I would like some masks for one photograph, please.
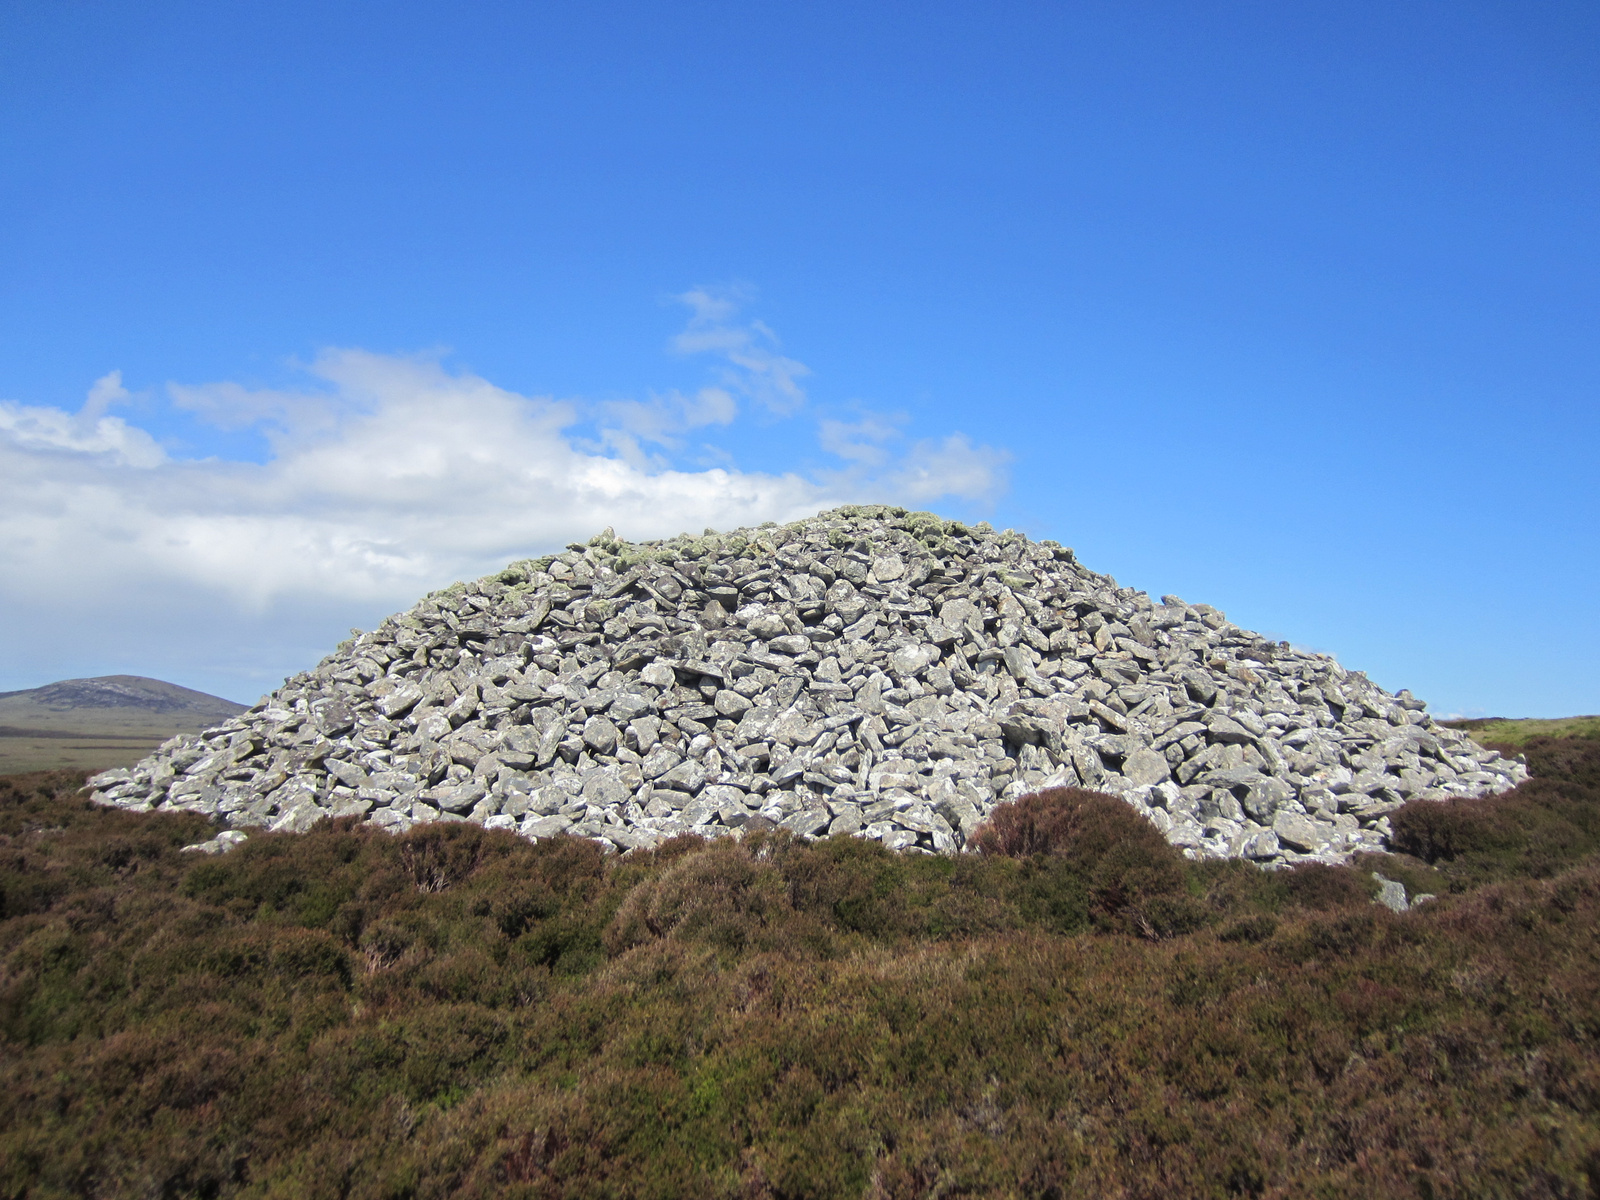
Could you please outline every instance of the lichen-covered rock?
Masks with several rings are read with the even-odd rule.
[[[1407,691],[1392,696],[1329,658],[1263,640],[1208,607],[1165,596],[1159,604],[1079,565],[1068,548],[896,508],[839,508],[803,522],[633,545],[606,531],[590,542],[431,595],[287,682],[250,711],[198,736],[175,738],[136,767],[91,780],[103,804],[207,812],[228,828],[304,829],[325,816],[356,816],[396,832],[423,821],[470,820],[538,837],[591,836],[627,851],[688,831],[712,837],[777,826],[803,837],[859,835],[902,849],[956,851],[998,801],[1051,785],[1080,785],[1120,795],[1192,856],[1244,857],[1266,863],[1337,859],[1384,844],[1387,813],[1407,799],[1481,794],[1514,786],[1526,770],[1434,722]]]

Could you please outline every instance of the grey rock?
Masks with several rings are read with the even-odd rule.
[[[927,805],[914,804],[907,808],[896,812],[893,817],[894,823],[902,828],[909,829],[919,833],[933,833],[935,826],[934,822],[941,820]]]
[[[1121,767],[1121,772],[1133,786],[1151,786],[1165,782],[1170,776],[1170,766],[1165,756],[1151,748],[1141,747],[1126,757]]]
[[[574,824],[570,817],[557,814],[525,818],[519,830],[524,836],[536,838],[549,838],[563,833]]]
[[[1405,886],[1398,881],[1390,880],[1373,871],[1373,876],[1380,886],[1379,893],[1374,901],[1397,913],[1407,912],[1411,906],[1408,901]]]
[[[683,761],[683,756],[674,749],[664,746],[658,746],[645,757],[640,767],[643,777],[648,780],[659,780],[669,771]]]
[[[1272,823],[1272,829],[1281,844],[1303,853],[1313,853],[1324,848],[1332,839],[1334,829],[1301,814],[1284,811],[1277,814]]]
[[[591,805],[607,809],[616,809],[626,804],[631,794],[619,771],[614,766],[592,769],[583,778],[582,798]]]
[[[1255,736],[1241,724],[1224,714],[1214,713],[1208,716],[1206,726],[1210,739],[1214,742],[1222,744],[1249,744],[1255,741]]]
[[[863,828],[863,820],[859,811],[842,812],[833,817],[827,828],[827,836],[838,836],[854,834]]]
[[[869,578],[876,582],[883,583],[899,580],[905,573],[905,563],[899,555],[890,554],[874,557],[871,562]]]
[[[552,762],[566,734],[566,724],[560,713],[554,709],[536,709],[530,716],[528,727],[536,731],[538,740],[528,744],[535,756],[536,766],[543,769]]]
[[[605,755],[612,753],[620,742],[621,734],[617,727],[609,718],[597,714],[588,718],[582,728],[582,741],[595,753]]]
[[[1244,810],[1257,820],[1270,821],[1275,813],[1292,797],[1292,789],[1282,781],[1271,777],[1259,776],[1251,782],[1243,803]]]
[[[375,809],[369,818],[368,823],[390,832],[403,832],[412,825],[409,816],[394,809],[386,808]]]
[[[719,808],[736,805],[742,807],[751,799],[744,790],[736,786],[725,784],[712,784],[704,786],[699,795],[702,800]]]
[[[723,688],[718,691],[714,700],[714,707],[718,715],[736,720],[750,710],[753,705],[750,699],[731,688]]]
[[[602,832],[602,836],[623,850],[651,850],[663,840],[659,834],[647,829],[630,826],[607,825]]]
[[[224,830],[213,839],[183,846],[179,849],[184,852],[194,852],[212,855],[227,853],[247,839],[248,834],[241,830]]]
[[[477,713],[479,706],[479,692],[477,686],[469,686],[466,690],[462,691],[447,709],[445,715],[453,729],[459,727],[468,721]]]
[[[476,727],[460,729],[452,734],[443,745],[453,762],[468,768],[475,768],[485,756],[494,753],[500,745],[501,737],[497,731]]]
[[[355,763],[329,758],[324,764],[328,774],[347,786],[354,788],[360,788],[368,785],[369,779],[367,771]]]
[[[705,782],[706,775],[703,766],[692,760],[683,760],[659,777],[658,782],[664,787],[692,794],[698,792]]]
[[[827,829],[833,819],[825,808],[806,808],[789,815],[779,822],[780,828],[787,829],[799,836],[808,837],[818,834]]]
[[[309,800],[304,800],[283,813],[268,826],[272,832],[288,832],[299,833],[307,831],[329,816],[328,812]]]
[[[453,813],[463,813],[472,810],[488,793],[483,784],[475,779],[458,784],[427,789],[421,797],[430,804],[444,812]]]
[[[1269,860],[1278,857],[1281,848],[1276,833],[1271,830],[1265,830],[1246,838],[1241,847],[1242,856],[1257,860]]]
[[[402,717],[413,709],[423,698],[423,691],[415,685],[407,683],[376,702],[375,708],[383,717],[393,720]]]
[[[911,644],[899,648],[892,652],[889,658],[889,667],[897,676],[908,677],[916,676],[939,658],[939,652],[936,646],[921,644]]]
[[[327,814],[334,819],[356,816],[363,816],[373,808],[375,802],[370,798],[358,795],[336,798],[331,804]]]
[[[624,692],[609,706],[608,715],[612,721],[620,725],[625,725],[636,719],[644,716],[650,711],[651,703],[645,696],[631,692]]]
[[[939,621],[946,626],[973,632],[981,632],[983,621],[981,611],[970,598],[961,596],[944,601],[939,607]]]
[[[763,610],[748,621],[746,628],[751,635],[762,640],[767,640],[786,635],[789,628],[781,615],[769,610]]]
[[[422,714],[416,717],[415,725],[417,736],[423,740],[432,742],[444,740],[453,732],[453,728],[443,710],[432,709],[428,710],[419,710]]]
[[[639,679],[643,684],[660,688],[671,687],[676,683],[676,675],[670,666],[659,662],[654,662],[645,666],[640,670]]]

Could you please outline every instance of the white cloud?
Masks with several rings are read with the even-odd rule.
[[[732,326],[733,301],[693,292],[691,335],[730,334],[720,353],[745,382],[653,397],[647,402],[592,405],[519,395],[433,359],[330,349],[305,366],[303,388],[253,391],[234,383],[168,386],[172,403],[222,428],[256,428],[269,436],[266,462],[171,458],[153,436],[105,410],[130,398],[116,372],[96,382],[79,413],[0,401],[0,620],[31,631],[29,662],[55,661],[41,648],[57,644],[77,655],[60,673],[99,673],[83,659],[102,636],[101,661],[156,675],[165,661],[252,659],[227,668],[237,685],[190,671],[188,682],[240,695],[257,691],[262,645],[303,644],[338,613],[382,615],[453,579],[473,577],[611,526],[631,540],[795,519],[832,505],[869,498],[923,504],[942,496],[987,499],[1002,485],[1005,454],[957,435],[915,445],[898,460],[886,447],[899,432],[888,418],[823,423],[820,446],[846,460],[845,470],[808,476],[740,470],[733,461],[707,469],[675,469],[665,457],[689,430],[731,424],[739,402],[798,374],[748,349],[760,330]],[[599,441],[590,445],[574,432],[584,418],[598,421]],[[144,639],[147,666],[129,662],[128,637]],[[212,649],[194,647],[201,613]],[[0,688],[33,685],[26,679],[0,680]]]
[[[120,371],[114,371],[94,382],[83,406],[76,415],[55,408],[27,406],[0,400],[0,439],[22,451],[50,460],[55,455],[89,456],[103,464],[153,468],[167,460],[163,448],[144,431],[126,424],[121,418],[104,416],[107,406],[128,399],[130,394],[122,387]]]
[[[80,422],[97,424],[113,404],[127,403],[132,397],[130,392],[123,386],[121,370],[114,370],[94,382],[91,386],[84,405],[79,414]]]
[[[794,474],[644,470],[619,458],[581,452],[563,433],[576,417],[570,405],[512,394],[473,374],[452,374],[434,362],[348,350],[324,353],[309,372],[334,387],[322,420],[279,436],[276,456],[264,464],[227,461],[180,462],[121,452],[146,435],[103,417],[90,436],[76,433],[68,413],[8,405],[0,414],[0,544],[10,565],[3,588],[13,593],[37,591],[70,574],[81,585],[200,586],[257,609],[278,598],[311,595],[406,603],[422,590],[612,525],[631,538],[668,536],[686,529],[793,518],[840,497]],[[188,389],[258,414],[266,409],[240,388]]]
[[[233,381],[199,385],[168,384],[166,390],[176,408],[193,413],[206,423],[223,430],[255,429],[263,433],[270,444],[277,445],[291,439],[336,428],[342,413],[352,407],[352,397],[334,393],[251,390]]]
[[[980,501],[992,500],[1006,487],[1010,452],[992,447],[972,444],[966,434],[957,432],[938,440],[919,440],[897,459],[889,447],[902,436],[901,428],[908,420],[903,414],[890,415],[867,413],[854,423],[826,418],[819,423],[818,442],[825,450],[855,465],[846,473],[871,484],[877,493],[905,503],[925,503],[945,496]]]

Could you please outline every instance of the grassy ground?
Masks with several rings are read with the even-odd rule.
[[[1577,737],[1600,738],[1600,716],[1578,716],[1558,719],[1528,719],[1482,718],[1440,722],[1447,726],[1463,730],[1482,744],[1504,745],[1520,747],[1535,737]]]
[[[0,781],[0,1196],[11,1197],[830,1197],[1595,1197],[1600,1187],[1600,740],[1532,739],[1525,747],[1536,778],[1498,800],[1408,806],[1391,817],[1402,854],[1271,874],[1242,863],[1188,864],[1119,802],[1077,794],[1008,810],[978,856],[897,857],[866,841],[677,843],[617,860],[571,838],[536,845],[466,824],[425,827],[398,838],[343,824],[300,835],[259,835],[220,859],[178,851],[213,832],[200,817],[99,810],[73,794],[82,777],[62,772]],[[1373,904],[1373,870],[1440,898],[1402,915]]]
[[[0,776],[65,769],[91,774],[106,769],[132,766],[150,753],[175,732],[138,733],[130,735],[107,732],[28,729],[0,726]]]

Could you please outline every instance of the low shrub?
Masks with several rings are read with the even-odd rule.
[[[1365,904],[1372,900],[1372,886],[1350,867],[1313,863],[1300,863],[1286,871],[1273,873],[1281,884],[1285,903],[1296,907],[1320,911]]]
[[[1203,919],[1188,893],[1184,859],[1156,829],[1118,798],[1077,788],[1054,788],[997,806],[987,822],[973,833],[973,846],[980,854],[1039,860],[1034,875],[1042,882],[1041,895],[1053,893],[1046,902],[1061,918],[1072,912],[1075,887],[1080,884],[1088,916],[1105,924],[1157,938],[1197,927]]]
[[[1024,858],[1046,854],[1082,862],[1097,858],[1117,845],[1134,844],[1156,853],[1158,847],[1171,849],[1156,830],[1115,797],[1074,787],[1047,789],[995,807],[988,821],[975,831],[971,844],[979,853]]]
[[[761,943],[769,929],[793,915],[784,881],[775,867],[737,843],[724,840],[672,857],[660,872],[640,882],[626,895],[605,935],[607,949],[614,954],[654,939],[670,937],[705,942],[736,955]]]
[[[1523,747],[1535,776],[1506,795],[1438,801],[1415,800],[1390,815],[1393,850],[1435,866],[1452,891],[1497,880],[1526,877],[1548,878],[1600,852],[1600,743],[1593,739],[1533,738]]]

